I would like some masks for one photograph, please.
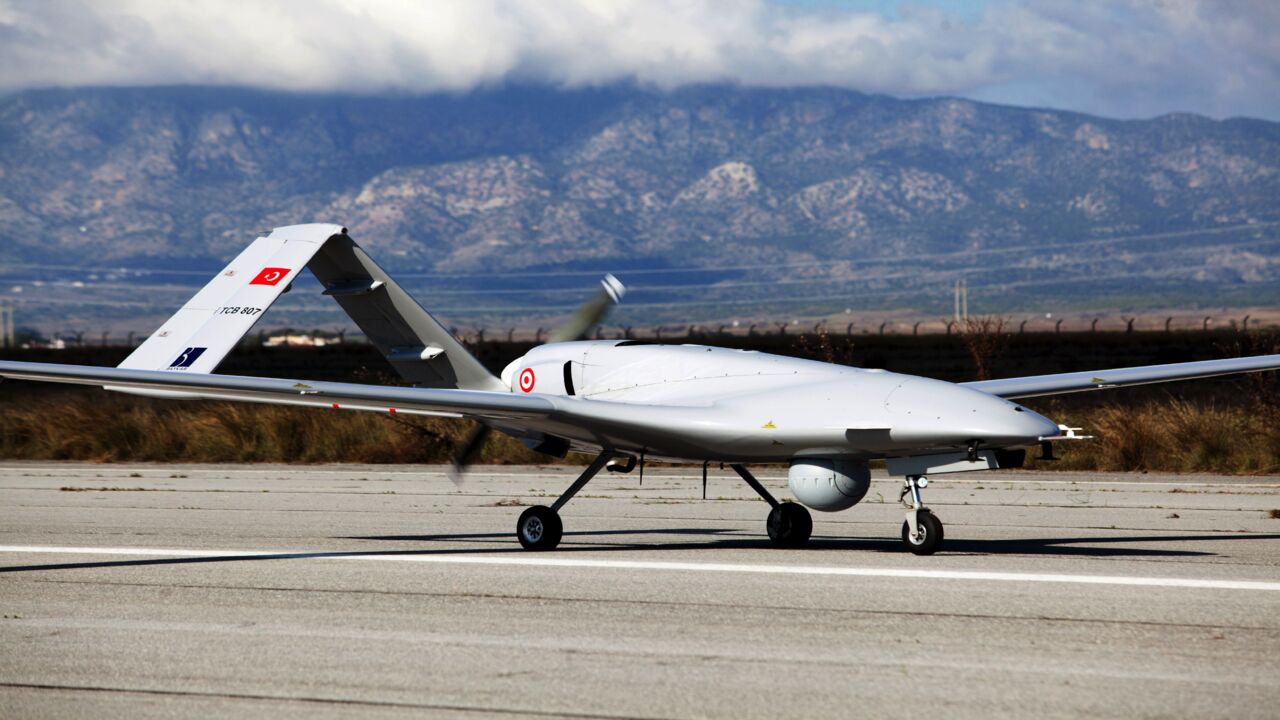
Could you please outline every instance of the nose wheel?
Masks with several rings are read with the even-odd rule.
[[[916,513],[917,526],[914,536],[910,531],[910,521],[904,522],[902,530],[902,539],[905,546],[913,553],[919,555],[931,555],[941,546],[944,534],[942,523],[933,513],[926,509]]]
[[[903,543],[907,550],[917,555],[932,555],[942,546],[944,535],[943,524],[922,502],[921,489],[929,484],[925,476],[907,476],[900,499],[907,510],[902,532]]]

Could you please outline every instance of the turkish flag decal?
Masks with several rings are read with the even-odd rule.
[[[266,267],[248,284],[253,285],[264,285],[275,286],[292,271],[288,268]]]

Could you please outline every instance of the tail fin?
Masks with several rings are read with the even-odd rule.
[[[431,315],[426,311],[344,233],[330,238],[307,266],[326,288],[324,294],[332,296],[402,377],[418,386],[508,391],[509,387],[485,368]]]
[[[331,236],[345,233],[344,229],[335,225],[307,225],[282,228],[256,240],[228,265],[120,364],[120,368],[211,373],[279,296],[285,292],[310,259]]]
[[[462,345],[367,256],[338,225],[312,224],[276,228],[268,236],[258,238],[119,365],[123,368],[210,374],[282,293],[286,292],[302,268],[308,267],[384,356],[404,378],[419,386],[493,390],[509,390],[499,379],[487,371]]]

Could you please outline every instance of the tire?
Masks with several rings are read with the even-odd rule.
[[[770,539],[775,546],[787,548],[794,548],[803,547],[809,539],[812,531],[812,520],[808,511],[804,506],[794,503],[782,503],[770,511],[767,520],[767,531]]]
[[[904,521],[902,529],[902,540],[907,549],[915,555],[932,555],[941,547],[944,537],[943,525],[939,519],[928,510],[922,510],[917,513],[918,537],[914,542],[910,536],[910,530],[908,522]]]
[[[562,523],[557,513],[549,507],[541,506],[535,506],[527,509],[521,514],[517,524],[517,537],[524,550],[543,551],[555,549],[562,538]]]

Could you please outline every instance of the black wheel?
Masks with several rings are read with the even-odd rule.
[[[558,544],[562,535],[562,523],[557,513],[549,507],[541,506],[535,506],[527,509],[520,516],[517,526],[517,538],[524,549],[537,551],[554,549]]]
[[[939,519],[928,510],[922,510],[917,513],[917,538],[913,540],[910,536],[909,523],[904,521],[902,531],[902,541],[909,551],[917,555],[930,555],[934,553],[941,547],[944,537],[943,525]]]
[[[804,506],[794,503],[782,503],[770,511],[767,520],[767,532],[773,544],[779,547],[795,548],[804,546],[810,537],[812,530],[812,520],[808,511]]]

